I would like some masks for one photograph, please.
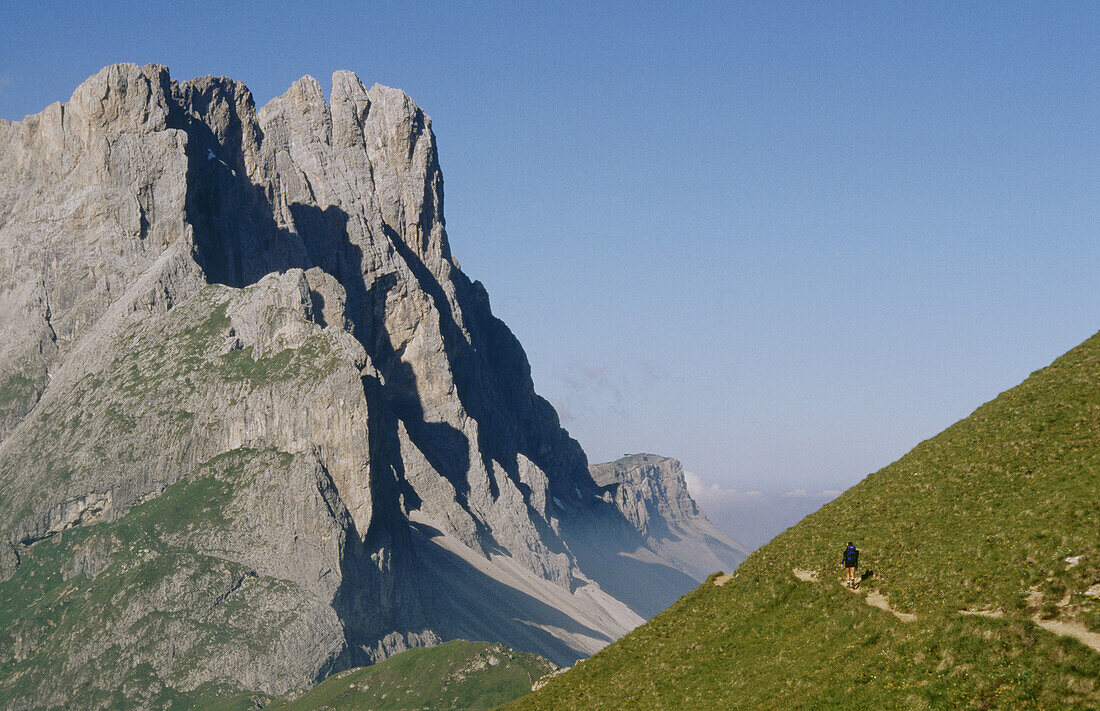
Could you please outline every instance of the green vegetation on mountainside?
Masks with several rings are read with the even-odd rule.
[[[500,644],[454,640],[435,647],[412,649],[371,666],[349,670],[328,679],[303,694],[270,706],[271,711],[313,711],[324,709],[333,711],[367,709],[375,711],[398,711],[407,709],[458,710],[488,709],[527,694],[535,680],[556,668],[552,663],[535,654],[515,652]]]
[[[165,313],[115,321],[116,330],[83,344],[37,406],[4,441],[0,456],[0,533],[14,544],[0,574],[0,708],[164,709],[248,708],[311,678],[340,654],[343,642],[327,574],[343,546],[342,510],[332,508],[331,480],[315,452],[288,455],[268,445],[292,449],[294,423],[279,420],[278,437],[263,437],[270,423],[289,410],[280,403],[327,408],[341,393],[362,394],[355,342],[348,334],[312,324],[303,313],[278,304],[267,282],[240,290],[211,284]],[[25,379],[0,383],[0,399],[27,389]],[[257,450],[237,445],[257,442]]]
[[[206,436],[225,409],[236,405],[258,390],[278,385],[308,389],[333,372],[342,363],[333,333],[317,332],[301,346],[256,358],[253,347],[229,348],[230,320],[226,313],[231,300],[243,292],[212,284],[165,315],[147,318],[119,334],[112,345],[115,358],[41,402],[12,457],[0,458],[0,510],[5,510],[7,523],[20,523],[40,511],[47,492],[55,489],[81,491],[89,487],[110,488],[99,480],[104,469],[145,469],[150,455],[158,457],[158,469],[173,470],[187,469],[193,455],[188,446]],[[1,394],[30,387],[22,380],[12,381]],[[274,324],[285,316],[274,309],[267,315]],[[34,451],[33,460],[19,455]]]
[[[241,449],[219,456],[199,469],[194,477],[171,486],[158,497],[135,507],[117,521],[81,526],[39,542],[27,550],[13,576],[0,584],[0,648],[12,652],[0,660],[0,708],[37,697],[37,708],[81,708],[246,709],[265,696],[224,684],[204,683],[186,693],[176,690],[205,667],[218,665],[217,655],[228,649],[249,649],[259,659],[272,640],[267,633],[299,615],[293,582],[260,576],[244,566],[189,544],[195,540],[214,540],[226,534],[227,509],[254,484],[258,473],[291,466],[290,454]],[[42,686],[73,690],[61,705],[42,701]],[[139,659],[168,659],[159,670]],[[254,610],[262,606],[267,618],[259,622]],[[184,600],[178,591],[188,590]]]
[[[46,376],[45,369],[39,363],[24,364],[24,371],[14,373],[0,372],[0,441],[4,438],[10,431],[33,407],[45,386]]]
[[[1034,619],[1053,618],[1098,630],[1100,575],[1100,333],[1096,336],[855,487],[756,552],[720,587],[713,578],[650,622],[507,709],[715,708],[1037,709],[1100,708],[1100,654],[1076,640],[1039,628]],[[857,594],[840,587],[840,554],[846,540],[854,540],[861,550],[861,569],[876,572]],[[895,610],[917,615],[910,623],[865,603],[865,593],[879,589]],[[798,581],[792,570],[817,573],[817,582]],[[964,616],[963,610],[994,612],[1000,617]]]
[[[38,387],[38,383],[22,374],[18,373],[10,376],[0,375],[0,412],[22,404],[32,396]]]

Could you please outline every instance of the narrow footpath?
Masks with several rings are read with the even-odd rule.
[[[870,591],[863,599],[866,604],[887,612],[904,622],[913,622],[919,618],[914,614],[901,612],[892,608],[884,595],[877,591]],[[791,571],[799,581],[815,583],[819,581],[818,572],[795,568]],[[861,594],[860,588],[841,587],[854,594]]]
[[[1031,619],[1042,628],[1052,633],[1075,638],[1096,652],[1100,652],[1100,633],[1091,632],[1082,623],[1075,621],[1042,619],[1036,614]],[[863,598],[865,603],[889,613],[904,622],[913,622],[919,619],[916,614],[902,612],[892,608],[886,596],[876,590],[870,590]],[[1004,611],[993,609],[972,609],[968,610],[958,610],[959,614],[970,616],[1003,617]],[[791,571],[799,581],[815,583],[820,581],[817,572],[795,568]],[[854,589],[842,586],[846,590],[854,594],[862,594],[859,588]],[[716,580],[716,584],[724,584],[727,580]]]

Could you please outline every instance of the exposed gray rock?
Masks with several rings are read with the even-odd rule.
[[[48,376],[81,337],[94,328],[99,318],[153,263],[169,244],[186,235],[187,134],[168,126],[167,70],[155,66],[112,65],[80,85],[67,104],[55,103],[41,113],[4,127],[0,146],[0,344],[0,376],[3,418],[0,422],[1,438],[25,415],[44,389]]]
[[[594,480],[602,487],[604,500],[614,504],[646,540],[647,545],[659,558],[700,582],[717,570],[733,571],[749,554],[749,549],[715,527],[699,508],[688,492],[682,465],[678,460],[651,454],[633,454],[612,462],[592,465],[590,469]]]
[[[214,76],[178,83],[160,66],[114,65],[85,81],[69,99],[21,122],[0,124],[0,511],[0,592],[8,617],[0,629],[0,657],[19,662],[0,682],[3,706],[162,707],[183,693],[190,702],[238,693],[278,694],[343,668],[458,636],[498,641],[566,663],[596,651],[687,590],[706,559],[675,560],[705,527],[672,483],[633,481],[614,488],[592,480],[584,453],[562,428],[552,407],[534,392],[526,357],[510,330],[492,314],[483,286],[466,278],[452,258],[443,220],[443,187],[430,120],[401,90],[365,86],[350,72],[336,72],[329,103],[316,80],[306,76],[258,112],[245,85]],[[657,524],[686,536],[674,541]]]

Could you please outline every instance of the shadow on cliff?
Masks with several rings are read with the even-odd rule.
[[[591,628],[532,595],[497,580],[457,554],[431,540],[443,535],[439,530],[425,524],[410,524],[410,546],[417,563],[415,601],[393,597],[394,588],[356,547],[363,545],[355,535],[354,524],[349,521],[348,544],[353,552],[341,567],[345,580],[333,604],[345,626],[346,647],[342,654],[319,672],[317,682],[347,668],[368,665],[380,660],[379,649],[385,647],[388,652],[423,643],[421,636],[429,629],[443,641],[461,639],[501,642],[514,650],[539,654],[560,665],[570,665],[587,656],[586,650],[573,647],[548,630],[560,630],[601,646],[613,641],[607,634]],[[387,592],[375,601],[362,594],[363,587]]]
[[[346,291],[346,313],[354,334],[369,352],[375,365],[385,376],[385,382],[364,383],[368,398],[373,399],[372,420],[380,404],[394,411],[413,441],[437,471],[448,478],[463,498],[468,489],[469,443],[464,434],[446,424],[426,422],[411,366],[401,361],[387,333],[378,308],[396,282],[393,274],[381,276],[369,293],[363,270],[363,252],[348,236],[348,214],[337,207],[324,208],[298,203],[288,205],[294,230],[279,226],[274,217],[278,211],[271,186],[251,183],[243,152],[246,131],[258,146],[264,135],[256,122],[238,115],[237,83],[213,77],[206,82],[177,89],[187,93],[171,104],[169,126],[185,131],[188,137],[187,214],[194,231],[195,257],[210,282],[240,288],[254,283],[271,272],[318,267],[338,280]],[[382,439],[377,448],[385,460],[380,464],[402,479],[396,423],[389,422],[373,434]],[[202,116],[217,114],[224,125],[216,136]],[[411,487],[400,487],[406,496],[412,496]]]
[[[553,634],[548,629],[560,630],[595,641],[601,645],[614,641],[604,633],[593,629],[529,594],[496,580],[459,556],[431,540],[444,534],[424,524],[414,524],[413,540],[419,558],[427,564],[423,572],[422,581],[427,584],[427,594],[430,604],[429,622],[445,640],[458,638],[502,642],[513,649],[541,654],[559,665],[571,665],[588,654],[584,651],[573,647]]]
[[[238,113],[239,87],[235,82],[221,78],[208,78],[205,83],[176,87],[177,100],[169,103],[168,127],[184,131],[187,136],[186,154],[188,158],[186,204],[187,221],[193,227],[194,255],[210,282],[239,288],[254,283],[270,272],[311,266],[303,241],[299,236],[277,226],[270,187],[255,185],[249,179],[243,151],[245,131],[256,131],[256,142],[262,141],[262,133],[253,120],[243,119]],[[224,125],[217,136],[202,117],[216,115]]]
[[[383,378],[364,383],[372,417],[383,408],[391,410],[432,467],[452,483],[464,507],[469,489],[469,442],[464,434],[448,424],[427,421],[412,367],[403,361],[385,327],[385,302],[398,283],[395,274],[383,274],[369,284],[363,272],[363,250],[348,237],[348,213],[334,206],[323,209],[299,202],[288,206],[294,230],[278,225],[272,186],[251,183],[243,152],[246,132],[252,132],[255,144],[263,143],[261,127],[238,114],[237,84],[212,77],[206,84],[187,86],[179,102],[189,108],[185,111],[173,102],[168,124],[188,134],[187,214],[194,231],[195,258],[211,282],[239,288],[253,284],[269,273],[316,266],[337,279],[346,291],[346,316]],[[385,236],[408,265],[441,314],[444,337],[456,382],[463,379],[467,368],[453,336],[457,328],[439,284],[393,229],[387,227]],[[403,481],[397,422],[388,417],[386,422],[373,433],[379,441],[380,467]],[[217,114],[223,126],[216,136],[202,116]],[[406,484],[397,486],[410,499],[415,496]]]
[[[398,353],[385,326],[386,303],[394,289],[398,287],[397,275],[390,273],[381,276],[374,281],[367,292],[367,305],[361,314],[367,323],[365,344],[382,378],[369,378],[371,386],[396,417],[382,434],[383,438],[398,445],[397,421],[403,425],[410,441],[425,457],[432,468],[452,484],[463,507],[467,506],[470,440],[464,434],[445,422],[427,422],[415,373],[411,365],[402,360],[405,346]],[[400,451],[392,453],[400,460]],[[416,509],[418,504],[407,508]]]
[[[698,586],[699,582],[656,557],[649,549],[642,546],[643,539],[615,506],[604,504],[604,510],[586,517],[572,516],[564,518],[561,524],[562,537],[567,540],[580,568],[595,579],[605,592],[623,602],[644,618],[649,619],[666,608],[679,597]]]
[[[457,397],[466,414],[478,424],[478,450],[483,468],[488,474],[490,494],[495,500],[500,494],[499,482],[494,478],[502,471],[520,491],[527,505],[530,520],[534,523],[544,544],[553,553],[566,552],[557,535],[547,524],[542,514],[531,508],[531,487],[520,479],[518,455],[522,455],[548,474],[551,493],[564,496],[570,489],[590,483],[585,458],[578,444],[561,429],[551,405],[534,393],[529,365],[518,341],[506,326],[491,314],[487,297],[480,283],[471,283],[458,268],[450,273],[467,329],[459,326],[446,291],[432,272],[393,228],[386,224],[384,232],[393,248],[406,264],[421,290],[430,297],[440,320],[439,328],[445,353],[450,364]],[[479,523],[483,547],[488,551],[499,547],[492,534]],[[554,461],[562,449],[573,450],[573,456]],[[563,468],[572,469],[568,477],[561,476]]]

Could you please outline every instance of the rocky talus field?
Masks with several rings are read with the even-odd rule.
[[[485,289],[458,269],[444,228],[442,178],[429,117],[398,89],[365,85],[350,71],[333,74],[329,96],[308,76],[258,110],[244,84],[216,76],[177,82],[162,65],[107,67],[80,85],[70,99],[17,122],[0,123],[0,709],[247,708],[408,649],[460,638],[484,640],[569,665],[620,637],[697,585],[718,564],[731,569],[745,557],[737,544],[713,533],[668,468],[592,476],[585,454],[534,390],[524,349],[491,310]]]
[[[542,709],[974,709],[1100,709],[1100,333],[1057,360],[853,488],[752,554],[737,570],[716,575],[640,628],[505,708],[511,711]],[[858,590],[842,586],[841,552],[850,539],[861,549]]]

